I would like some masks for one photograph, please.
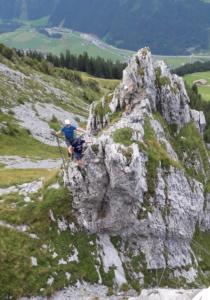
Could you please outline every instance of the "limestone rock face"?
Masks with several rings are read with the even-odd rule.
[[[189,291],[184,290],[180,290],[162,289],[155,289],[153,290],[143,290],[141,296],[139,297],[134,297],[128,300],[131,300],[174,300],[189,300],[194,299],[193,297],[199,292],[195,290],[187,290]]]
[[[164,62],[153,62],[149,49],[145,48],[140,50],[137,54],[133,56],[129,64],[123,73],[123,78],[121,83],[115,91],[113,96],[109,104],[109,108],[112,113],[125,109],[128,104],[132,110],[140,111],[143,106],[148,113],[152,112],[159,111],[167,122],[175,126],[178,130],[181,128],[191,120],[195,120],[194,115],[191,118],[189,103],[190,102],[185,89],[183,80],[175,74],[171,74],[168,68]],[[88,124],[89,131],[90,130],[102,129],[97,113],[92,108]],[[104,109],[104,119],[100,118],[102,123],[107,121],[107,114]],[[201,116],[202,127],[204,124],[205,117]]]
[[[143,195],[147,189],[145,167],[146,158],[144,154],[140,153],[137,145],[132,145],[133,156],[129,165],[126,158],[123,154],[123,149],[120,145],[112,144],[111,140],[102,139],[98,145],[98,151],[97,156],[92,149],[88,149],[85,154],[85,160],[89,161],[85,170],[86,176],[83,178],[79,171],[77,173],[73,168],[69,173],[72,183],[73,179],[75,183],[72,187],[74,196],[75,194],[74,202],[75,208],[80,212],[82,223],[85,222],[85,227],[92,232],[97,232],[97,230],[104,232],[119,234],[125,230],[126,231],[136,223],[136,216],[143,202]],[[87,202],[91,209],[87,212]]]
[[[156,66],[156,83],[158,87],[157,96],[156,98],[157,108],[160,112],[166,121],[170,124],[177,126],[178,129],[182,128],[185,124],[189,122],[191,118],[190,113],[189,102],[190,102],[185,89],[183,80],[175,74],[171,74],[166,66],[163,62],[159,62]]]
[[[112,112],[116,111],[119,107],[123,109],[126,104],[130,104],[134,106],[141,103],[141,100],[145,99],[149,99],[151,107],[154,111],[156,108],[156,88],[155,83],[156,79],[155,74],[155,67],[152,60],[151,54],[147,48],[145,48],[138,52],[131,60],[129,64],[123,73],[123,77],[122,82],[119,87],[116,91],[114,95],[113,99],[110,104],[110,107]]]
[[[178,76],[172,75],[163,63],[153,63],[149,49],[143,49],[134,56],[124,73],[122,82],[116,90],[109,104],[112,113],[121,112],[121,117],[102,131],[98,138],[94,139],[93,144],[88,146],[84,154],[84,168],[80,171],[73,162],[69,167],[70,188],[73,195],[73,206],[79,225],[92,233],[118,237],[122,241],[117,247],[122,266],[126,269],[126,273],[143,285],[146,281],[149,269],[151,278],[158,276],[151,273],[155,270],[166,270],[166,277],[171,280],[175,278],[184,278],[186,285],[196,281],[199,275],[197,258],[192,248],[192,243],[196,230],[210,230],[209,219],[210,214],[209,197],[205,199],[204,186],[209,170],[208,156],[201,135],[205,125],[205,119],[202,112],[191,111],[189,105],[189,99],[186,93],[183,82]],[[188,128],[196,135],[198,144],[195,152],[189,135],[180,136]],[[96,129],[100,125],[92,109],[89,121],[89,130]],[[123,112],[124,107],[129,104],[130,111]]]
[[[209,192],[206,196],[205,211],[204,209],[203,216],[201,226],[204,231],[206,231],[210,232],[210,196]]]
[[[191,110],[191,116],[193,121],[195,122],[196,126],[200,132],[202,135],[206,126],[206,122],[204,114],[202,111]]]

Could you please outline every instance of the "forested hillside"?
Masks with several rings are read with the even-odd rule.
[[[134,0],[132,1],[108,0],[104,2],[93,0],[86,1],[80,0],[60,0],[58,7],[50,19],[52,23],[57,25],[62,22],[66,26],[77,30],[91,32],[105,38],[109,42],[123,48],[136,49],[146,45],[150,46],[153,52],[157,54],[180,54],[187,53],[190,48],[208,48],[208,33],[207,29],[210,24],[210,16],[209,18],[210,5],[199,0],[148,0]]]
[[[0,18],[5,19],[20,18],[37,19],[51,14],[59,1],[60,0],[49,0],[51,1],[45,0],[10,0],[4,1],[6,0],[0,0]]]
[[[27,1],[21,0],[11,1],[0,0],[0,18],[8,19],[15,18],[23,18],[36,19],[45,16],[49,16],[49,25],[56,26],[62,26],[83,32],[93,33],[110,43],[121,48],[125,48],[135,50],[146,45],[150,47],[154,54],[175,54],[173,55],[185,54],[209,48],[210,7],[210,3],[200,0],[135,0],[131,1],[111,0],[102,1],[94,0],[67,0],[37,1],[31,0]]]

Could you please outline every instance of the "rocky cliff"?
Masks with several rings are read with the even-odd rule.
[[[73,195],[73,206],[79,224],[88,231],[98,235],[99,250],[98,255],[103,261],[105,273],[110,271],[114,268],[115,282],[118,286],[128,284],[137,289],[142,286],[188,286],[205,284],[205,280],[209,275],[208,255],[204,255],[202,250],[209,241],[210,222],[208,185],[209,171],[209,157],[202,137],[202,133],[205,126],[205,118],[202,112],[192,111],[184,85],[183,80],[176,75],[172,75],[164,63],[152,61],[150,50],[146,48],[139,51],[131,60],[124,72],[122,81],[113,94],[106,95],[100,103],[92,105],[88,126],[90,131],[97,132],[97,136],[85,152],[84,156],[85,170],[78,170],[73,162],[69,168],[70,188]],[[112,246],[114,250],[109,252]]]

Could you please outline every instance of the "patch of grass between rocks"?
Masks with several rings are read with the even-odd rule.
[[[0,292],[0,299],[17,299],[23,296],[49,296],[54,292],[78,281],[85,281],[93,283],[98,282],[98,275],[95,268],[96,260],[96,236],[92,235],[80,230],[75,219],[72,208],[72,198],[71,194],[64,186],[57,190],[49,188],[42,191],[43,201],[38,200],[40,196],[39,193],[33,196],[33,201],[26,205],[17,205],[23,199],[14,193],[13,198],[6,196],[4,199],[4,205],[1,203],[0,219],[4,219],[8,223],[14,226],[23,225],[23,224],[28,226],[27,234],[19,232],[14,229],[10,229],[0,226],[0,267],[1,271]],[[65,220],[67,224],[74,224],[76,231],[71,231],[68,227],[61,230],[58,225],[61,220]],[[68,260],[74,252],[77,248],[78,256],[78,260]],[[38,238],[31,238],[28,234],[35,234]],[[32,265],[32,258],[35,258],[37,264]],[[16,207],[10,208],[12,203],[16,203]]]

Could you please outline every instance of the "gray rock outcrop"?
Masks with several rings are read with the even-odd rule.
[[[171,74],[168,68],[164,62],[155,62],[152,60],[152,56],[148,48],[144,48],[137,53],[131,60],[129,64],[123,73],[123,78],[121,83],[115,92],[108,106],[112,114],[113,113],[125,109],[128,104],[132,110],[138,110],[144,108],[148,113],[152,112],[159,111],[166,121],[170,124],[175,126],[178,130],[190,121],[191,117],[189,103],[190,101],[185,89],[183,80],[175,74]],[[101,129],[101,122],[106,123],[107,118],[106,109],[104,109],[104,122],[103,118],[98,118],[98,114],[92,110],[90,115],[88,124],[89,130]],[[201,122],[203,123],[203,118]]]
[[[54,118],[62,125],[65,119],[71,119],[72,123],[76,123],[74,120],[74,116],[70,113],[65,111],[59,107],[56,107],[55,105],[48,103],[43,104],[39,103],[33,104],[28,103],[16,106],[12,109],[16,118],[20,121],[21,126],[29,130],[34,138],[38,140],[43,143],[56,146],[57,144],[55,138],[51,135],[51,131],[49,123]]]
[[[206,122],[204,114],[202,111],[191,110],[191,116],[196,125],[196,126],[200,132],[202,135],[206,126]]]
[[[119,237],[122,242],[118,246],[119,256],[127,273],[141,285],[145,285],[149,271],[150,279],[156,277],[156,285],[161,283],[164,272],[169,281],[178,278],[182,278],[185,285],[193,284],[199,276],[199,263],[192,247],[192,242],[197,229],[209,231],[209,201],[205,199],[205,183],[209,173],[209,165],[207,153],[199,131],[203,132],[205,124],[205,118],[202,112],[191,111],[187,94],[182,79],[175,75],[171,75],[163,62],[153,63],[149,49],[142,49],[132,60],[124,72],[122,82],[116,90],[111,100],[108,104],[110,111],[105,117],[120,111],[122,116],[108,127],[104,129],[92,145],[87,148],[84,155],[84,167],[82,171],[71,164],[69,168],[70,189],[73,195],[73,205],[78,222],[85,229],[93,233]],[[191,137],[179,135],[180,130],[190,128],[199,139],[199,144],[196,151],[192,151]],[[89,121],[89,129],[93,130],[101,128],[99,120],[92,109]],[[130,113],[123,113],[125,105],[130,105]],[[136,258],[136,266],[131,262]]]

